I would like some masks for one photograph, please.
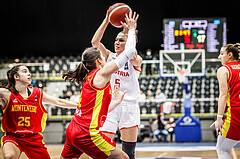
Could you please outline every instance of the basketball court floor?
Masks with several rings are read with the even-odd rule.
[[[195,142],[197,143],[137,143],[136,150],[136,159],[215,159],[217,158],[217,154],[215,150],[215,147],[216,143],[214,142],[201,143]],[[58,159],[60,158],[60,154],[63,148],[63,145],[59,144],[60,145],[55,145],[47,144],[48,149],[51,157],[53,158],[51,159]],[[234,147],[235,148],[231,150],[231,154],[233,159],[239,159],[240,157],[240,143]],[[21,159],[27,159],[27,157],[23,153],[20,158]],[[79,158],[82,159],[86,159],[90,158],[85,155],[84,155]],[[2,150],[0,154],[0,159],[2,159]]]

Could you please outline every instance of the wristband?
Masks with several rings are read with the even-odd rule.
[[[222,118],[223,118],[223,115],[217,115],[217,117]]]

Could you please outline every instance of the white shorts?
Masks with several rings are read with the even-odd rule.
[[[140,123],[140,109],[138,103],[125,104],[125,103],[117,106],[114,110],[109,113],[108,112],[107,118],[103,126],[99,130],[103,132],[114,134],[116,133],[118,127],[120,129],[127,128],[135,126],[138,126]]]

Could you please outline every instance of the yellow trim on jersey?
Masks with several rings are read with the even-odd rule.
[[[32,89],[32,91],[29,91],[32,93],[26,97],[27,98],[23,97],[23,95],[18,91],[19,90],[15,87],[18,92],[23,99],[23,100],[27,100],[33,93],[33,89],[35,89],[31,86],[29,86],[27,87]]]
[[[226,132],[223,128],[222,130],[222,133],[224,137],[226,137],[231,124],[231,107],[230,106],[228,107],[227,116],[223,125],[223,126],[226,130]]]
[[[6,131],[3,136],[1,138],[1,147],[3,147],[3,139],[6,135]]]
[[[95,103],[95,105],[93,109],[93,111],[92,120],[90,125],[90,129],[93,128],[95,129],[98,125],[98,119],[102,104],[103,94],[104,96],[104,91],[97,91]]]
[[[229,71],[229,75],[228,82],[232,79],[232,72],[229,66],[228,65],[224,65],[227,69]]]
[[[96,126],[97,128],[98,124],[99,114],[101,110],[102,105],[102,101],[104,93],[104,90],[97,90],[95,105],[93,109],[92,120],[89,129],[91,138],[94,144],[102,151],[108,156],[110,156],[110,150],[114,150],[116,148],[110,144],[105,140],[103,138],[100,134],[98,129],[97,131]]]
[[[10,96],[7,103],[4,108],[3,110],[2,108],[3,114],[4,117],[4,113],[9,105],[10,101],[11,95]],[[5,132],[2,126],[3,124],[2,122],[1,125],[1,129],[4,133]]]
[[[41,125],[42,131],[44,131],[46,126],[47,117],[47,113],[43,113],[43,115],[41,121]]]
[[[230,88],[229,84],[232,78],[232,72],[229,66],[228,65],[224,65],[227,69],[229,73],[228,81],[227,82],[228,86],[229,90],[228,88],[227,99],[227,106],[230,106],[230,101],[231,95],[230,97],[230,92],[231,86]]]
[[[11,93],[10,95],[6,105],[4,106],[3,107],[2,112],[3,110],[3,115],[6,109],[9,105],[11,97]]]
[[[48,113],[46,109],[44,107],[42,103],[43,97],[43,93],[42,89],[39,89],[40,93],[39,94],[39,103],[40,109],[41,109],[43,113]],[[36,87],[36,89],[37,89],[37,88]]]
[[[79,100],[78,106],[76,107],[80,108],[81,107],[82,95],[82,91],[81,89],[81,94]]]
[[[42,143],[47,150],[48,154],[49,153],[45,143],[42,138]],[[38,135],[41,135],[43,138],[43,134],[40,132],[38,132]]]
[[[40,88],[39,91],[40,92],[39,95],[39,106],[43,113],[41,121],[41,126],[42,130],[40,131],[44,131],[46,126],[47,116],[47,112],[42,103],[43,96],[43,92]]]
[[[227,106],[230,106],[230,91],[228,91],[227,96]]]

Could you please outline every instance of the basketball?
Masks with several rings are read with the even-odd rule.
[[[125,15],[129,13],[131,10],[131,8],[127,5],[123,3],[117,3],[109,7],[108,13],[109,15],[110,22],[114,27],[121,28],[123,27],[121,23],[122,22],[120,21],[125,22],[125,17],[126,17]]]

